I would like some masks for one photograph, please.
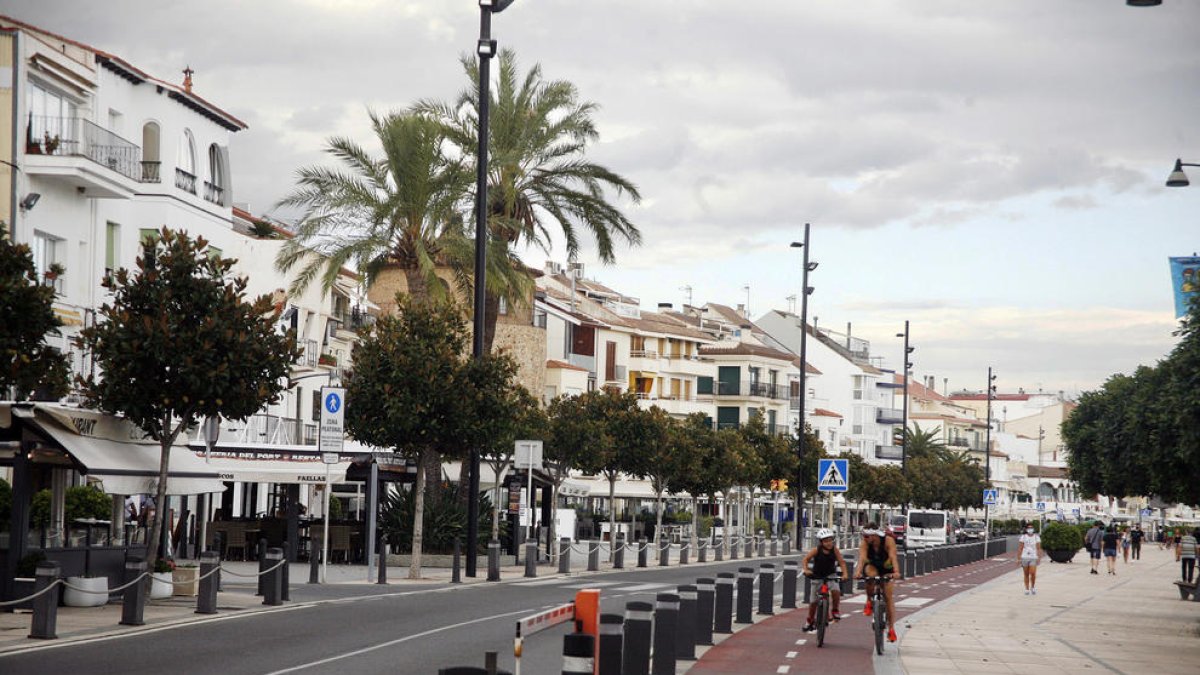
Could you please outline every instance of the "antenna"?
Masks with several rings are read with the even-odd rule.
[[[795,304],[797,297],[794,293],[785,298],[788,304],[788,311],[791,315],[795,313]]]
[[[687,300],[687,305],[692,307],[693,301],[693,289],[691,285],[686,285],[678,289],[685,292]]]

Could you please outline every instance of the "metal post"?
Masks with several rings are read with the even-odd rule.
[[[808,282],[808,275],[813,267],[809,261],[810,241],[810,224],[805,222],[803,242],[793,242],[790,246],[802,248],[803,263],[802,270],[800,343],[799,356],[800,360],[799,373],[799,399],[798,403],[799,413],[797,435],[797,451],[798,467],[795,479],[796,499],[795,534],[798,542],[802,541],[803,533],[802,515],[803,491],[803,464],[806,448],[806,367],[807,317],[808,297],[811,292]]]
[[[462,583],[461,576],[461,541],[456,538],[454,542],[452,566],[452,576],[451,583]],[[383,560],[381,560],[381,567],[383,563]]]
[[[276,606],[282,604],[281,597],[281,586],[282,576],[279,569],[275,569],[260,577],[260,581],[265,577],[269,577],[265,580],[263,605]],[[263,556],[268,568],[278,563],[284,558],[281,549],[277,548],[269,548]]]
[[[309,584],[316,584],[320,583],[320,551],[313,547],[310,539],[309,551],[310,559],[310,565]]]
[[[558,572],[561,574],[566,574],[570,572],[571,564],[570,558],[571,554],[571,543],[570,538],[562,537],[559,543],[559,559]]]
[[[679,599],[679,611],[677,617],[676,644],[677,660],[695,660],[695,626],[697,618],[696,614],[698,595],[697,587],[693,585],[681,585],[677,588]]]
[[[680,601],[678,594],[666,593],[658,593],[656,597],[653,632],[652,675],[675,675],[677,658],[676,639]]]
[[[648,675],[651,649],[652,633],[653,606],[647,602],[627,602],[624,620],[623,635],[623,649],[620,671],[622,675]]]
[[[758,557],[765,557],[767,553],[767,542],[765,536],[761,539],[760,539],[758,543],[758,549],[757,553]]]
[[[367,582],[370,583],[375,576],[375,553],[379,496],[378,463],[372,458],[370,462],[370,472],[367,493],[366,555],[367,561]],[[328,512],[325,519],[328,520]]]
[[[613,569],[624,569],[625,537],[623,532],[616,534],[615,541],[615,549],[613,557]]]
[[[714,560],[717,562],[722,562],[724,555],[724,540],[716,543]]]
[[[995,378],[992,371],[992,367],[988,367],[987,392],[987,424],[985,446],[985,487],[991,490],[990,473],[990,443],[992,420],[992,397],[995,386],[992,384]],[[985,503],[985,529],[984,542],[990,541],[990,506]]]
[[[784,567],[782,591],[781,608],[786,609],[791,609],[796,607],[796,591],[799,565],[798,561],[785,561]]]
[[[670,545],[669,540],[663,542],[657,546],[659,549],[659,566],[662,567],[669,566],[669,561]]]
[[[536,577],[537,553],[537,541],[529,541],[525,543],[525,577],[530,578]]]
[[[907,423],[908,419],[908,412],[909,356],[910,352],[909,343],[909,321],[906,320],[903,334],[904,342],[904,350],[902,356],[903,389],[902,396],[902,439],[901,466],[902,474],[906,475],[907,448],[909,444]],[[907,501],[902,507],[903,513],[908,513]]]
[[[778,555],[778,541],[775,537],[770,540],[770,554],[773,558]]]
[[[903,551],[904,560],[903,567],[904,571],[903,573],[905,578],[913,578],[916,574],[916,553],[912,551]]]
[[[769,563],[760,565],[759,572],[759,593],[758,614],[770,615],[774,614],[773,609],[774,585],[774,577],[775,565]]]
[[[730,549],[730,560],[737,560],[739,557],[739,550],[738,541],[731,541],[729,549]]]
[[[593,675],[594,669],[594,637],[587,633],[577,632],[565,635],[564,634],[562,660],[563,658],[562,675]]]
[[[696,583],[697,593],[695,629],[694,637],[696,645],[713,645],[713,625],[715,592],[716,586],[713,578],[699,578]]]
[[[500,581],[500,542],[496,540],[491,540],[488,544],[488,562],[487,581],[494,582]]]
[[[57,639],[56,628],[57,609],[59,600],[60,589],[56,587],[31,600],[33,611],[29,638],[40,639]],[[35,592],[42,591],[58,581],[60,568],[57,562],[49,561],[45,561],[37,563],[36,572]]]
[[[782,555],[786,556],[791,554],[791,537],[784,537],[782,544]]]
[[[589,541],[584,544],[588,546],[588,560],[587,571],[594,572],[599,570],[599,541]]]
[[[689,543],[686,541],[682,541],[681,544],[679,559],[679,565],[685,565],[689,563]]]
[[[638,542],[639,547],[638,552],[637,568],[646,568],[648,560],[648,548],[646,538],[639,538]]]
[[[735,574],[726,572],[718,573],[716,583],[714,601],[714,609],[713,632],[720,634],[732,634],[732,621]]]
[[[148,579],[144,579],[142,583],[136,583],[122,591],[122,617],[119,625],[130,625],[137,626],[144,625],[143,612],[146,601]],[[123,583],[130,583],[147,571],[147,563],[139,558],[130,558],[125,562]],[[201,568],[203,572],[203,557]],[[203,580],[200,588],[203,590]]]
[[[201,614],[217,614],[217,583],[215,571],[220,563],[219,556],[214,552],[201,552],[199,572],[201,577],[197,597],[197,607],[194,613]],[[129,562],[126,566],[127,572],[125,576],[129,577]],[[145,562],[140,563],[141,570],[145,570]],[[137,583],[135,587],[142,585]],[[137,574],[141,573],[140,569]]]
[[[284,602],[290,601],[290,562],[292,558],[290,554],[290,548],[289,541],[285,540],[283,543],[282,549],[284,560],[289,562],[285,562],[279,570],[280,576],[280,584],[281,588],[280,599]]]
[[[753,597],[754,569],[749,567],[740,567],[737,576],[737,590],[735,623],[753,624],[752,614],[753,610]]]
[[[265,554],[267,547],[267,542],[265,538],[260,538],[257,545],[258,570],[259,574],[257,578],[256,596],[264,596],[267,582],[264,573],[268,566]]]
[[[597,675],[621,675],[622,663],[623,628],[624,620],[620,614],[601,614],[600,618],[597,655],[598,663]]]
[[[699,563],[703,563],[707,562],[707,549],[710,547],[706,545],[707,542],[703,539],[698,539],[697,552],[697,559]]]

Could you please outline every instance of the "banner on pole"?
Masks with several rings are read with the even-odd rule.
[[[1170,257],[1171,278],[1174,295],[1175,314],[1177,318],[1186,314],[1190,299],[1200,294],[1200,257]]]

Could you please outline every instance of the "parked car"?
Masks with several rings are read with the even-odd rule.
[[[941,510],[910,510],[907,517],[906,541],[908,546],[912,547],[942,545],[947,544],[953,525],[948,512]]]
[[[887,522],[886,532],[893,537],[897,545],[901,547],[906,545],[907,518],[903,515],[896,515],[890,517]]]
[[[959,543],[984,540],[986,532],[986,526],[984,522],[973,520],[967,522],[959,531],[958,539]]]

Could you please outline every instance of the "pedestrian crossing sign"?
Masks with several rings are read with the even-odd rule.
[[[998,490],[993,488],[994,489],[983,489],[983,504],[989,506],[997,505],[998,501]]]
[[[1040,512],[1044,512],[1046,509],[1046,503],[1044,502],[1040,502],[1040,501],[1036,503],[1036,510]]]
[[[844,492],[848,491],[849,476],[848,459],[820,459],[818,467],[818,490],[822,492]]]

